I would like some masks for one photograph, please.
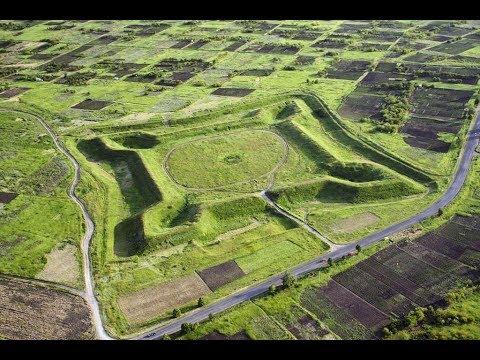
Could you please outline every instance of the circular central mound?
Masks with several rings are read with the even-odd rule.
[[[257,130],[242,131],[195,140],[178,146],[170,152],[165,162],[166,170],[175,182],[185,187],[195,189],[214,189],[247,182],[255,180],[269,174],[278,168],[286,156],[286,143],[280,136],[270,131]]]

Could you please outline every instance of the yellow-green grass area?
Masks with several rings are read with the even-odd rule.
[[[287,144],[277,134],[267,131],[242,131],[211,137],[194,139],[182,144],[178,145],[169,152],[164,164],[173,181],[184,187],[196,190],[212,190],[234,184],[249,183],[253,190],[261,190],[257,184],[257,180],[271,175],[281,166],[287,155]]]
[[[95,79],[82,86],[74,86],[66,87],[65,85],[45,82],[40,84],[27,82],[18,82],[19,86],[29,87],[31,89],[22,95],[22,101],[31,104],[40,105],[45,109],[62,115],[66,119],[65,126],[69,125],[72,120],[80,121],[85,124],[101,121],[117,122],[123,117],[134,112],[157,112],[156,105],[164,96],[155,96],[155,92],[151,95],[146,91],[152,87],[148,84],[109,79]],[[88,98],[96,100],[110,101],[112,103],[100,110],[90,111],[72,109],[70,107]],[[187,89],[176,88],[171,96],[185,96],[185,91],[188,90],[188,99],[197,99],[208,94],[208,89],[187,86]]]
[[[326,333],[321,339],[335,339],[339,337],[330,331],[315,315],[302,306],[301,296],[305,290],[324,285],[330,280],[332,276],[349,268],[390,244],[390,242],[383,242],[363,250],[358,254],[335,263],[331,266],[323,269],[297,281],[293,287],[282,289],[277,289],[273,295],[269,294],[241,304],[221,314],[215,315],[210,319],[197,325],[192,332],[180,334],[180,339],[198,339],[215,331],[226,336],[231,336],[243,331],[251,338],[255,340],[272,339],[296,339],[288,329],[291,325],[296,323],[302,318],[306,316],[314,320],[317,325]]]
[[[371,51],[367,52],[351,50],[347,50],[345,51],[340,53],[339,57],[346,60],[376,60],[382,58],[386,55],[387,51]]]
[[[356,241],[367,235],[380,230],[392,224],[402,221],[415,214],[421,209],[426,207],[435,200],[435,196],[431,195],[383,201],[355,205],[349,204],[328,204],[322,203],[310,204],[303,209],[297,211],[301,212],[306,218],[307,222],[332,241],[339,243],[346,243]],[[355,222],[355,226],[350,230],[347,224],[350,222]],[[363,217],[365,219],[363,224],[362,222]]]
[[[344,97],[353,91],[356,85],[356,82],[351,80],[337,79],[323,78],[319,78],[314,81],[315,82],[311,82],[307,85],[303,85],[310,91],[312,91],[320,97],[326,102],[328,106],[335,110],[338,109],[341,104]]]
[[[214,129],[201,123],[186,123],[169,131],[160,129],[138,135],[138,131],[113,134],[101,138],[109,152],[134,152],[161,193],[161,200],[143,209],[140,217],[147,246],[144,250],[129,258],[119,258],[111,251],[115,243],[114,230],[119,222],[132,214],[131,201],[122,186],[126,172],[120,174],[103,162],[88,161],[72,139],[72,145],[86,170],[104,185],[93,185],[95,195],[86,200],[95,216],[104,216],[96,211],[106,210],[110,218],[98,227],[101,235],[96,237],[94,243],[96,257],[100,262],[97,283],[108,322],[115,332],[122,334],[131,333],[156,322],[168,320],[171,315],[169,311],[138,325],[129,324],[116,304],[118,298],[125,294],[188,275],[196,271],[233,259],[238,260],[247,275],[219,289],[206,297],[209,302],[324,252],[328,249],[321,241],[283,218],[269,212],[263,200],[256,196],[235,195],[231,193],[210,191],[198,194],[177,186],[169,179],[162,166],[168,152],[201,136],[208,140],[213,131],[222,131],[224,135],[252,133],[275,136],[274,133],[256,130],[242,131],[231,129],[242,125],[237,116],[231,114],[232,123],[217,124]],[[291,168],[286,173],[282,166],[275,178],[275,182],[290,183],[293,188],[300,188],[301,204],[316,200],[315,192],[304,191],[297,179],[310,180],[318,184],[318,175],[329,171],[342,178],[357,173],[362,184],[330,176],[325,178],[332,184],[347,188],[364,190],[368,196],[358,198],[356,202],[370,201],[369,196],[378,192],[385,184],[420,192],[424,190],[420,185],[364,158],[361,151],[343,138],[320,118],[315,117],[309,107],[301,99],[290,99],[264,106],[258,111],[239,109],[243,122],[259,130],[274,125],[271,130],[283,136],[280,126],[293,126],[295,134],[299,133],[311,144],[305,149],[292,135],[286,139],[289,147],[288,158],[293,154],[293,162],[289,158],[283,167],[298,166],[297,170],[309,170],[302,173]],[[134,134],[142,139],[148,138],[151,145],[138,147]],[[253,222],[261,223],[245,232],[236,230],[249,226]],[[326,191],[327,195],[342,192],[336,186]],[[181,307],[185,312],[193,307],[193,303]],[[410,194],[397,190],[397,196]],[[221,236],[233,231],[235,236]],[[192,177],[198,176],[198,172],[191,172]],[[213,116],[204,120],[214,121]],[[289,178],[288,172],[295,174]]]
[[[70,164],[56,148],[49,136],[34,117],[14,112],[1,112],[0,113],[0,159],[0,191],[13,192],[19,195],[8,204],[0,204],[0,272],[23,276],[33,277],[43,269],[47,261],[46,255],[62,243],[72,243],[77,249],[77,257],[79,257],[79,242],[83,231],[81,214],[77,206],[67,195],[67,189],[72,179],[73,173]]]
[[[478,58],[480,58],[480,46],[476,46],[460,54],[461,55],[466,56],[470,56]]]
[[[295,185],[278,188],[274,188],[270,193],[280,205],[293,211],[299,213],[307,205],[317,203],[326,203],[359,204],[385,200],[398,200],[405,197],[425,194],[425,187],[417,183],[410,180],[401,178],[395,179],[376,180],[359,183],[327,176],[324,176],[314,180]]]

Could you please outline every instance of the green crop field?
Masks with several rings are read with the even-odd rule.
[[[421,212],[441,197],[450,184],[480,98],[479,21],[429,21],[414,20],[323,21],[275,20],[203,21],[162,20],[16,21],[0,20],[0,274],[40,279],[82,289],[86,243],[103,324],[110,336],[127,338],[146,332],[198,307],[200,296],[207,305],[221,299],[345,245],[355,248],[354,242]],[[391,244],[385,240],[288,288],[251,301],[214,318],[181,337],[190,338],[217,336],[259,339],[334,339],[343,337],[328,325],[334,317],[321,318],[320,303],[306,289],[326,284],[330,278]],[[410,229],[414,233],[434,229],[457,213],[478,213],[478,159],[460,199],[436,217]],[[75,177],[73,162],[60,151],[39,120],[43,120],[80,166],[79,184],[73,184],[95,227],[89,244],[83,238],[88,226],[70,190]],[[404,328],[397,337],[417,336],[415,330]],[[467,308],[477,293],[473,290],[464,296]],[[154,289],[171,295],[168,300]],[[410,233],[389,240],[395,242]]]

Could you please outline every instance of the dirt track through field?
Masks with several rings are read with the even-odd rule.
[[[81,247],[83,258],[83,265],[85,288],[84,297],[91,310],[93,322],[96,332],[98,339],[112,339],[105,330],[103,326],[98,302],[95,296],[94,291],[93,271],[89,252],[89,248],[95,227],[90,215],[84,203],[77,196],[75,191],[80,179],[80,166],[76,159],[73,157],[47,123],[39,116],[35,114],[20,110],[0,109],[3,112],[13,112],[35,118],[44,128],[52,139],[57,149],[73,164],[75,175],[68,191],[69,197],[80,207],[85,223],[85,233],[81,243]]]

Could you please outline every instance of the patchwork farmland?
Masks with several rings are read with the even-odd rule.
[[[440,207],[433,219],[418,219],[414,237],[403,232],[368,249],[356,249],[357,243],[432,208],[464,183],[452,181],[478,162],[471,152],[477,145],[480,66],[480,23],[476,21],[365,20],[357,21],[240,20],[236,21],[96,21],[16,21],[0,20],[0,273],[64,287],[65,292],[85,298],[92,320],[75,312],[64,322],[77,332],[58,330],[63,338],[93,337],[92,324],[98,337],[131,338],[161,335],[155,329],[177,328],[188,319],[205,320],[208,309],[235,295],[240,298],[256,287],[309,261],[322,258],[322,267],[336,253],[349,258],[329,267],[335,272],[319,281],[307,278],[297,290],[276,283],[269,297],[251,300],[226,314],[230,327],[215,317],[174,336],[209,339],[363,339],[391,337],[404,330],[400,319],[421,307],[446,307],[449,293],[463,287],[474,287],[478,280],[478,208]],[[0,337],[27,338],[34,335],[11,328],[16,318],[7,316],[9,323],[0,329]],[[21,282],[26,296],[37,296],[36,283]],[[28,301],[21,311],[32,311]],[[10,281],[4,288],[17,286]]]

